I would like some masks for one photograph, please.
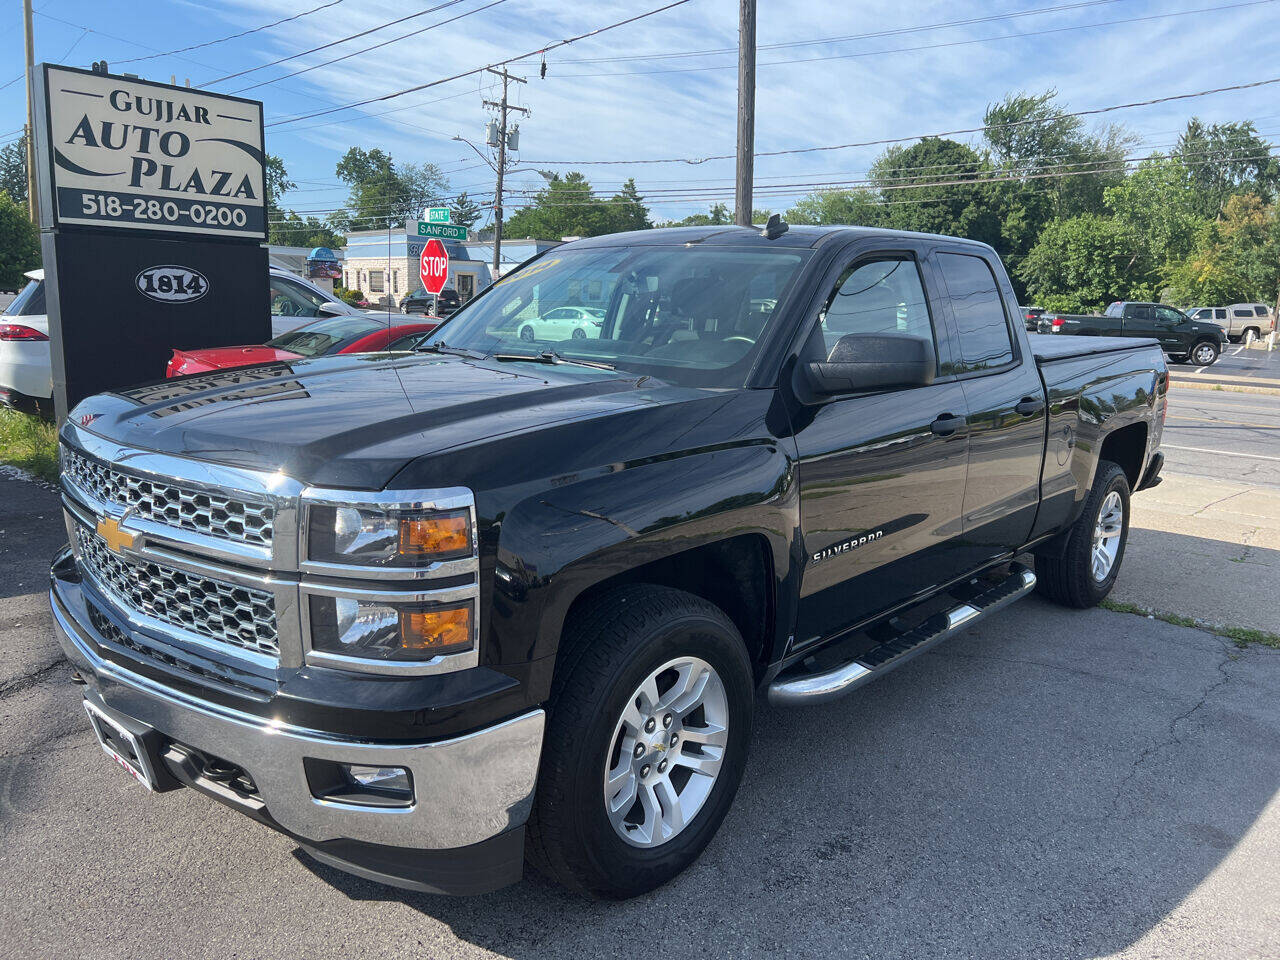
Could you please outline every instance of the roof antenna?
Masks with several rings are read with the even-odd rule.
[[[770,240],[778,238],[789,230],[789,226],[778,213],[773,213],[769,217],[765,225],[761,231],[765,239]]]

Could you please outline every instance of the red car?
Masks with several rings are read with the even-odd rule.
[[[440,321],[435,317],[407,318],[402,323],[393,317],[390,323],[377,316],[340,316],[318,320],[287,332],[261,345],[236,346],[185,351],[175,350],[166,368],[166,378],[275,361],[290,361],[326,355],[411,349],[422,336],[435,329]]]

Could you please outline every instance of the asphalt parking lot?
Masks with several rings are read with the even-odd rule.
[[[0,478],[0,878],[0,955],[7,957],[578,957],[658,950],[663,956],[1038,957],[1265,957],[1280,952],[1280,650],[1240,647],[1209,631],[1104,609],[1070,613],[1033,599],[1014,606],[843,702],[803,711],[758,710],[749,770],[735,807],[705,857],[671,886],[626,904],[581,902],[537,878],[481,898],[452,899],[410,894],[358,880],[309,861],[291,842],[187,790],[150,798],[104,757],[90,736],[78,695],[53,639],[43,590],[47,560],[63,539],[54,494],[28,482]],[[1175,388],[1166,433],[1167,481],[1135,501],[1133,540],[1116,598],[1160,611],[1272,630],[1280,559],[1280,396]]]

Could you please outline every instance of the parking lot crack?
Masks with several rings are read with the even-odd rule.
[[[1126,794],[1129,785],[1151,758],[1163,751],[1181,745],[1186,735],[1186,722],[1205,707],[1211,697],[1231,680],[1227,667],[1238,658],[1238,653],[1230,643],[1223,643],[1223,657],[1216,664],[1218,677],[1205,687],[1194,704],[1170,718],[1165,736],[1141,750],[1125,776],[1118,785],[1110,806],[1113,816],[1121,800]]]
[[[0,701],[42,683],[66,664],[65,660],[60,658],[45,664],[0,685]]]

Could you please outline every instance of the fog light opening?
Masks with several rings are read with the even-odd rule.
[[[401,767],[351,763],[305,758],[304,766],[313,797],[322,801],[368,807],[405,808],[413,806],[415,800],[412,777],[408,769]]]

